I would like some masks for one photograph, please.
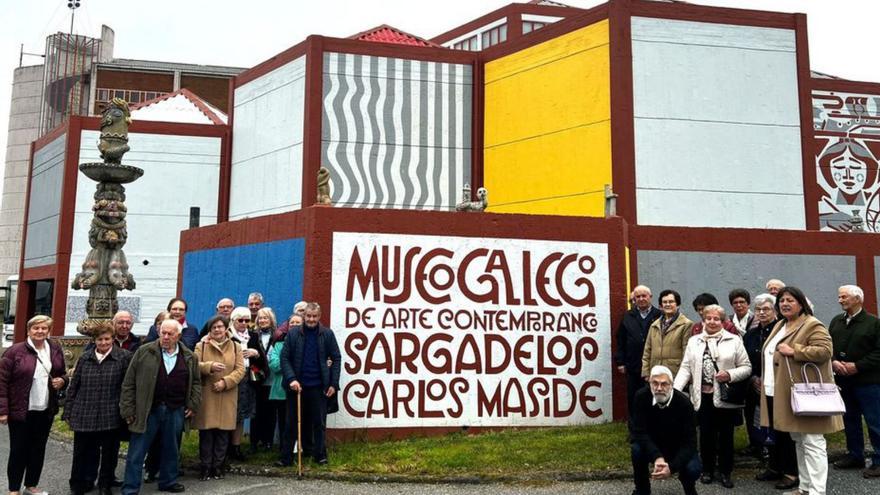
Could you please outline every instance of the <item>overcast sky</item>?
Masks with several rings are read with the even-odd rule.
[[[428,39],[511,2],[507,0],[442,0],[429,2],[415,0],[252,0],[248,2],[228,0],[81,0],[81,7],[75,12],[74,33],[99,37],[102,23],[112,27],[116,32],[115,57],[249,67],[301,41],[310,34],[344,37],[381,24],[388,24]],[[880,63],[876,54],[880,2],[873,0],[697,0],[692,3],[808,13],[811,69],[855,80],[880,81]],[[5,156],[10,96],[13,71],[19,64],[19,50],[22,42],[26,52],[42,53],[45,36],[58,31],[68,32],[70,25],[70,14],[66,0],[0,0],[0,10],[5,20],[0,31],[0,149]],[[597,0],[561,0],[566,4],[577,7],[590,7],[603,2]],[[41,64],[42,58],[25,56],[24,65]]]

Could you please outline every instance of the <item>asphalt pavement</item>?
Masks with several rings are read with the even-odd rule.
[[[356,483],[276,477],[265,477],[228,475],[226,479],[202,482],[190,476],[180,478],[188,494],[207,494],[230,495],[242,493],[263,495],[300,494],[356,495],[369,494],[433,495],[437,494],[464,495],[478,494],[483,495],[521,494],[536,495],[580,494],[629,495],[633,489],[631,481],[610,481],[503,484],[498,483],[478,484],[377,483]],[[50,439],[40,486],[52,495],[67,494],[72,449],[71,445]],[[828,493],[843,495],[880,495],[880,479],[864,480],[858,471],[839,471],[832,469],[829,474]],[[756,471],[735,471],[734,478],[736,488],[729,490],[717,485],[698,485],[699,494],[717,495],[746,493],[750,495],[783,493],[769,485],[751,480]],[[8,459],[9,449],[8,429],[0,426],[0,484],[7,485],[5,465]],[[653,483],[653,494],[680,494],[682,489],[676,480]],[[143,493],[157,493],[156,484],[144,485]],[[117,470],[117,475],[122,476],[124,459]]]

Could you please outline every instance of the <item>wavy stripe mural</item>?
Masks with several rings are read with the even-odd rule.
[[[339,53],[324,53],[322,164],[331,172],[331,195],[334,206],[413,209],[451,210],[460,199],[463,186],[471,180],[471,143],[472,71],[470,65],[452,64]]]

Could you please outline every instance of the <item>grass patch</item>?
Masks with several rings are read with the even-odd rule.
[[[608,471],[626,471],[630,469],[629,448],[625,423],[610,423],[598,425],[563,427],[514,429],[476,434],[458,433],[428,437],[415,437],[403,440],[334,442],[329,445],[330,464],[318,467],[303,459],[309,471],[320,473],[350,473],[371,476],[460,477],[498,478],[503,477],[525,477],[546,478],[566,474],[598,473]],[[190,431],[184,438],[182,449],[184,463],[190,464],[198,461],[198,431]],[[277,449],[250,455],[244,466],[252,468],[269,468],[278,458]],[[843,431],[827,436],[829,452],[839,451],[846,445]],[[54,434],[72,440],[72,433],[67,425],[59,419],[60,415],[55,418]],[[739,427],[735,434],[735,449],[739,450],[747,445],[745,428]],[[246,451],[249,444],[245,441],[242,449]]]

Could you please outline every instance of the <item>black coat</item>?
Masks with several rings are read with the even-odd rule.
[[[650,325],[663,314],[658,308],[652,306],[647,317],[643,319],[638,309],[634,307],[624,314],[617,332],[617,349],[615,360],[617,366],[625,366],[628,372],[639,374],[641,370],[643,353]]]
[[[119,402],[123,380],[132,356],[131,352],[114,345],[109,354],[102,363],[98,362],[94,347],[84,352],[78,361],[67,392],[67,398],[62,418],[69,422],[72,431],[87,432],[114,430],[124,425],[119,410]]]
[[[846,325],[845,314],[836,315],[832,320],[828,327],[833,343],[833,359],[838,361],[855,363],[858,372],[851,376],[836,376],[839,384],[852,384],[859,385],[880,384],[880,322],[877,317],[863,310]]]
[[[764,343],[778,321],[778,319],[771,322],[766,326],[761,326],[760,323],[749,329],[743,337],[743,343],[748,356],[752,369],[751,376],[756,377],[761,377],[763,372],[762,369],[762,351]]]
[[[672,472],[679,472],[697,453],[696,441],[695,414],[690,398],[680,391],[672,389],[673,396],[668,406],[662,409],[652,405],[653,396],[649,387],[642,387],[635,395],[632,416],[631,437],[633,442],[638,444],[642,451],[648,458],[655,460],[660,457],[664,457]]]

